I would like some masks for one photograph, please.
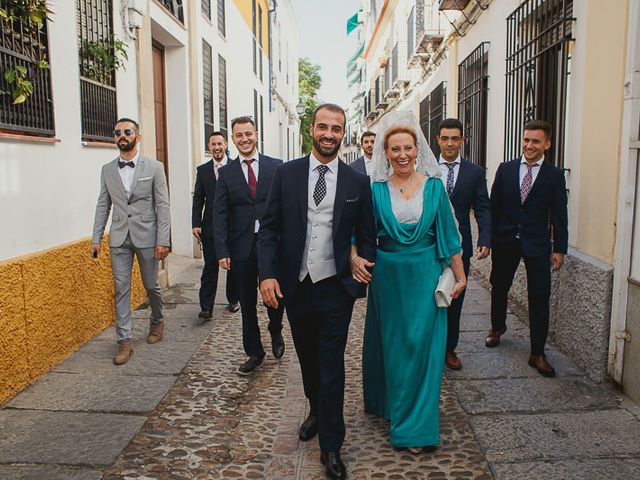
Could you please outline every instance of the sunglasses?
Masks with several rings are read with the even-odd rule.
[[[136,132],[132,129],[128,129],[130,128],[122,130],[123,129],[117,129],[113,131],[113,135],[116,137],[119,137],[124,133],[125,136],[130,136]]]

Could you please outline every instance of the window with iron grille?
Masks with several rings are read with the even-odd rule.
[[[258,41],[259,47],[258,51],[259,59],[259,77],[262,82],[263,78],[263,32],[262,11],[262,7],[258,5]]]
[[[219,106],[220,130],[223,131],[227,136],[228,130],[227,93],[227,86],[226,63],[225,59],[220,55],[218,56],[219,74]]]
[[[202,14],[211,21],[211,0],[201,0],[201,6]]]
[[[414,24],[415,6],[411,11],[407,20],[407,59],[411,58],[414,50],[415,40]]]
[[[254,113],[253,117],[255,125],[256,131],[257,133],[259,130],[259,119],[258,114],[259,110],[258,103],[258,93],[254,88]]]
[[[505,96],[505,140],[504,155],[506,160],[518,157],[521,153],[521,142],[524,124],[534,119],[546,120],[553,126],[553,141],[544,158],[562,169],[564,165],[565,131],[568,84],[571,64],[570,43],[574,40],[572,36],[573,16],[573,0],[525,0],[507,19],[506,91]]]
[[[213,90],[212,55],[212,48],[204,39],[202,44],[203,50],[203,104],[205,135],[205,144],[206,144],[208,137],[214,130],[214,113]]]
[[[260,140],[260,152],[264,152],[264,104],[263,97],[264,96],[260,95],[260,120],[259,124]]]
[[[257,21],[256,17],[257,15],[256,4],[256,0],[252,0],[252,42],[253,64],[253,70],[256,75],[257,73],[257,54],[256,33],[256,25]]]
[[[219,32],[223,37],[226,36],[226,17],[225,0],[217,0],[217,23]]]
[[[82,129],[82,138],[88,140],[113,142],[112,130],[117,118],[116,86],[115,71],[114,65],[110,61],[120,54],[115,47],[117,41],[113,34],[113,5],[111,0],[77,0],[77,18],[79,47]]]
[[[394,84],[398,77],[398,59],[399,57],[398,52],[399,52],[398,48],[398,44],[397,42],[393,48],[391,56],[392,69],[391,76],[391,83]]]
[[[181,0],[158,0],[160,4],[166,8],[180,23],[184,24],[183,1]]]
[[[446,82],[442,82],[434,88],[432,92],[423,99],[420,104],[420,125],[423,133],[428,140],[431,148],[436,157],[441,153],[436,138],[438,134],[437,128],[439,124],[446,116]]]
[[[462,155],[466,160],[486,168],[487,124],[488,71],[488,42],[480,44],[470,55],[461,62],[458,68],[458,119],[463,123],[465,140]]]
[[[42,28],[38,29],[37,24],[30,22],[25,23],[15,20],[14,22],[0,21],[0,63],[2,70],[0,77],[0,92],[7,92],[0,95],[0,129],[14,132],[46,136],[55,136],[50,69],[47,63],[48,57],[48,36],[47,20],[44,21]],[[33,89],[31,93],[24,102],[14,103],[13,95],[15,84],[10,84],[5,76],[9,70],[25,72],[24,79],[31,82]],[[0,0],[0,8],[7,10],[11,2],[6,0]],[[15,100],[19,100],[19,92]]]

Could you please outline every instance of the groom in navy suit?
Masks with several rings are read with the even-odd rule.
[[[460,153],[464,140],[462,123],[458,119],[451,118],[443,120],[439,125],[437,140],[441,150],[439,162],[445,187],[454,209],[462,240],[462,257],[465,274],[468,279],[473,250],[470,219],[470,211],[473,210],[479,233],[476,251],[478,259],[484,259],[489,255],[491,244],[491,217],[484,169],[461,158]],[[448,320],[447,341],[445,363],[448,368],[455,370],[461,369],[462,365],[455,351],[459,340],[460,320],[466,289],[458,298],[453,300],[448,310]]]
[[[215,248],[219,265],[226,270],[231,270],[235,280],[242,313],[243,347],[248,358],[236,371],[242,375],[249,375],[262,364],[265,353],[261,340],[257,312],[258,267],[256,244],[258,230],[264,212],[269,189],[276,169],[283,161],[263,155],[257,151],[258,136],[253,119],[249,117],[240,117],[232,120],[232,138],[240,156],[225,167],[220,168],[215,194],[214,209],[214,226]],[[268,308],[269,323],[268,328],[271,335],[272,351],[275,358],[280,359],[286,350],[281,332],[282,326],[283,307],[274,309]]]
[[[493,247],[491,281],[491,328],[486,339],[486,347],[495,347],[499,345],[501,336],[506,332],[506,314],[508,294],[521,258],[526,266],[531,352],[528,363],[544,376],[553,378],[555,371],[545,357],[545,345],[548,333],[551,280],[551,270],[556,271],[562,267],[567,250],[568,238],[567,194],[564,172],[545,160],[545,153],[551,146],[552,126],[545,121],[535,120],[525,124],[522,144],[523,156],[514,160],[502,163],[497,170],[490,196]]]
[[[299,429],[299,440],[308,441],[318,433],[321,452],[321,462],[325,465],[327,475],[333,479],[346,479],[346,469],[340,457],[340,451],[345,435],[343,412],[345,375],[344,354],[354,301],[364,293],[365,286],[355,281],[352,275],[350,257],[353,233],[359,255],[367,260],[366,266],[372,267],[375,256],[375,233],[370,185],[367,177],[346,165],[337,156],[344,134],[346,116],[343,109],[334,104],[323,104],[314,111],[310,132],[313,138],[313,149],[310,155],[284,164],[276,170],[266,210],[262,219],[258,242],[258,254],[262,296],[265,302],[273,307],[285,304],[295,346],[300,361],[305,395],[310,403],[310,414]]]

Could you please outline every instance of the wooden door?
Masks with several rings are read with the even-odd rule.
[[[155,118],[156,148],[156,159],[164,164],[165,172],[168,180],[169,176],[167,143],[166,106],[166,91],[165,72],[164,49],[159,46],[154,44],[152,49],[153,61],[154,106]]]

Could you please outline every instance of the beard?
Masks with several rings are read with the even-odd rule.
[[[125,140],[118,141],[117,146],[120,151],[124,152],[128,152],[132,150],[136,145],[136,143],[135,139],[130,142],[128,142]]]
[[[323,147],[317,139],[313,137],[313,145],[317,152],[326,157],[331,157],[335,156],[338,152],[340,148],[340,142],[336,142],[334,146],[329,148]]]

